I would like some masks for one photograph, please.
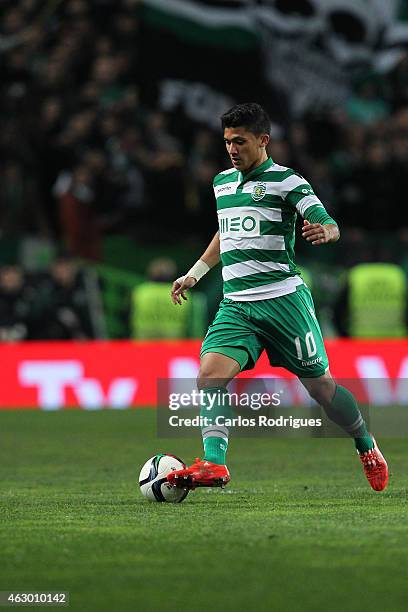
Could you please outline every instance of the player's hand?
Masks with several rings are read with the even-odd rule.
[[[325,244],[329,242],[333,242],[337,240],[337,234],[334,230],[336,226],[329,224],[324,225],[317,223],[312,224],[305,220],[304,219],[302,230],[302,237],[306,240],[312,243],[312,245],[316,245]]]
[[[187,298],[185,294],[186,291],[194,286],[198,282],[195,278],[191,276],[187,277],[181,277],[174,282],[172,287],[171,296],[172,301],[175,306],[177,304],[182,305],[181,298],[187,302]]]

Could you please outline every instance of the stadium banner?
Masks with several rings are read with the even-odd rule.
[[[386,72],[392,69],[403,56],[408,42],[408,26],[398,11],[398,3],[379,0],[304,0],[300,2],[284,2],[277,0],[154,0],[141,0],[141,41],[143,57],[149,57],[149,62],[145,62],[145,84],[156,83],[158,90],[157,101],[162,110],[167,110],[160,90],[172,91],[187,116],[202,123],[206,108],[211,108],[211,97],[227,95],[235,101],[256,100],[265,105],[274,120],[281,120],[288,109],[291,116],[300,116],[311,110],[336,107],[350,96],[353,78],[369,71]],[[193,103],[201,88],[202,107]],[[205,116],[211,126],[211,111]],[[189,104],[189,95],[193,95],[193,102]],[[142,95],[147,91],[144,85]]]
[[[119,409],[157,405],[159,380],[168,379],[173,386],[172,391],[179,392],[182,379],[193,381],[198,373],[200,342],[192,340],[177,341],[145,341],[31,342],[0,345],[0,364],[2,379],[0,387],[0,409],[27,409],[55,410],[72,407],[93,410],[104,408]],[[331,365],[331,374],[353,389],[360,401],[381,406],[407,404],[408,390],[408,340],[370,341],[342,340],[328,340],[326,346]],[[298,394],[297,378],[281,368],[271,368],[264,352],[254,370],[240,374],[241,385],[252,385],[254,379],[278,379],[295,406],[302,404],[304,397]]]
[[[259,49],[252,25],[248,22],[246,2],[222,3],[218,6],[200,2],[187,2],[183,0],[148,0],[142,3],[142,15],[140,31],[138,37],[142,56],[150,58],[148,62],[142,62],[140,66],[141,98],[143,103],[167,113],[171,119],[171,126],[188,140],[193,126],[198,124],[218,131],[220,127],[219,116],[235,103],[251,100],[256,100],[267,107],[273,120],[283,121],[287,113],[286,101],[273,94],[265,82]],[[270,105],[271,96],[276,101]]]

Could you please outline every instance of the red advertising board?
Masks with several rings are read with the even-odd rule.
[[[157,380],[161,378],[180,379],[194,379],[198,371],[200,342],[196,341],[137,342],[127,341],[98,341],[94,342],[16,343],[0,345],[0,367],[2,382],[0,386],[0,408],[38,408],[53,410],[68,407],[79,407],[90,410],[103,407],[120,408],[155,405],[157,398]],[[382,404],[404,404],[408,395],[408,340],[373,341],[332,340],[326,343],[333,375],[338,379],[349,380],[358,383],[358,396]],[[241,377],[277,378],[290,385],[293,376],[279,368],[271,368],[264,353],[254,370]]]

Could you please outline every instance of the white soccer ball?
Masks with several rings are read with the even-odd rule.
[[[171,472],[177,470],[183,469],[187,466],[177,457],[170,454],[158,454],[149,459],[142,467],[139,478],[139,484],[142,495],[151,501],[179,503],[183,501],[189,492],[181,488],[174,487],[168,483],[166,476]]]

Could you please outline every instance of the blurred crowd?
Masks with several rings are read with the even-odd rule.
[[[137,239],[159,240],[176,234],[182,217],[184,235],[198,235],[205,240],[216,227],[211,186],[212,176],[227,164],[221,135],[199,124],[181,135],[173,121],[157,108],[147,108],[140,103],[140,57],[138,43],[140,21],[138,0],[95,1],[71,0],[44,3],[38,0],[3,1],[0,27],[1,105],[0,153],[5,162],[1,169],[0,237],[41,236],[63,243],[71,255],[100,261],[103,237],[110,233],[129,235]],[[389,75],[381,78],[372,74],[362,75],[346,105],[316,116],[312,113],[287,126],[275,126],[269,153],[279,164],[293,166],[308,178],[327,207],[338,220],[352,248],[347,251],[358,261],[385,257],[375,241],[366,242],[363,237],[390,234],[408,243],[408,214],[403,190],[408,161],[408,54]]]
[[[91,300],[83,272],[69,256],[61,255],[54,260],[49,270],[38,273],[29,273],[16,263],[0,267],[0,342],[14,342],[24,340],[81,340],[94,338],[96,334],[90,306]]]

